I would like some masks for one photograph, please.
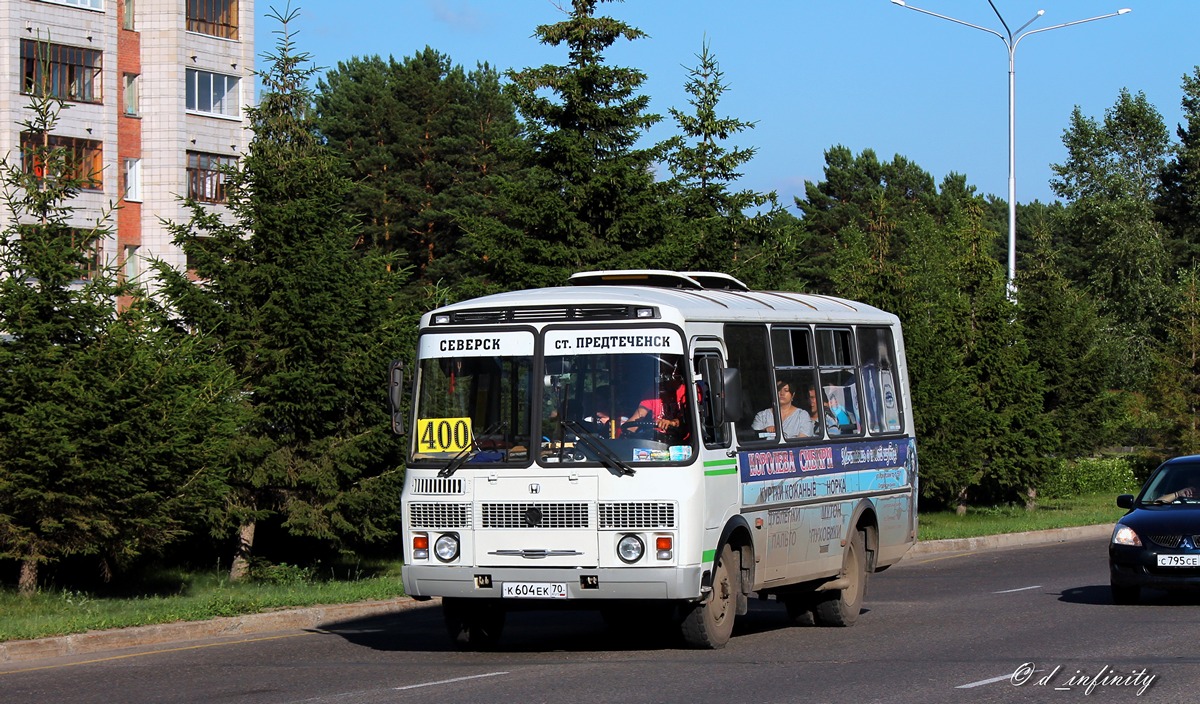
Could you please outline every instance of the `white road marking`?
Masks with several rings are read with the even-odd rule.
[[[510,674],[505,670],[504,672],[497,672],[454,678],[450,679],[404,686],[393,688],[396,690],[406,690],[439,685],[469,680],[496,676]]]
[[[956,688],[963,689],[972,688],[997,682],[1012,679],[1012,673],[962,685],[957,686]]]
[[[1017,592],[1038,589],[1043,585],[1035,585],[1033,586],[1025,587],[993,592],[995,594],[1001,594]]]

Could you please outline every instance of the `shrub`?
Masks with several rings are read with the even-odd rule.
[[[1060,463],[1046,476],[1041,489],[1042,495],[1048,498],[1064,498],[1086,494],[1105,493],[1117,494],[1135,492],[1139,484],[1132,464],[1127,458],[1084,458]]]

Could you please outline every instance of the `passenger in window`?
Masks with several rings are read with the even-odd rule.
[[[782,428],[783,434],[786,439],[813,436],[813,423],[810,414],[803,409],[793,405],[794,395],[791,383],[780,380],[777,384],[777,391],[780,409],[781,421],[778,425]],[[751,427],[757,431],[774,434],[778,432],[773,408],[767,408],[757,413]]]
[[[812,422],[812,435],[815,437],[821,434],[819,417],[820,418],[819,404],[817,398],[817,394],[816,389],[809,387],[808,392],[810,415]]]
[[[842,402],[842,395],[845,390],[841,387],[830,386],[825,388],[825,424],[830,435],[851,434],[858,434],[857,420],[852,413],[847,410]]]

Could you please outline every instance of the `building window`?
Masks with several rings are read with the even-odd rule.
[[[236,157],[189,151],[187,155],[187,178],[188,188],[187,197],[200,202],[215,203],[227,203],[226,189],[227,175],[223,170],[236,167]]]
[[[125,281],[130,282],[136,281],[140,273],[140,258],[138,254],[139,247],[134,245],[127,245],[124,249],[123,273]]]
[[[190,111],[234,117],[239,117],[238,77],[191,69],[186,70],[186,108]]]
[[[64,100],[93,103],[101,103],[102,51],[68,46],[26,39],[21,39],[22,74],[22,93],[27,95],[50,96]]]
[[[128,158],[124,160],[124,175],[125,181],[124,200],[129,201],[141,201],[141,160],[137,158]]]
[[[138,116],[140,113],[140,76],[136,74],[123,74],[124,104],[124,114],[130,116]]]
[[[136,29],[134,12],[135,0],[122,0],[123,17],[122,22],[123,29],[132,31]]]
[[[238,39],[238,0],[187,0],[187,31],[201,33],[228,39]]]
[[[103,11],[103,0],[44,0],[42,1],[54,4],[74,6],[101,11]]]
[[[77,180],[82,190],[103,190],[103,154],[101,141],[53,135],[35,135],[24,131],[21,135],[22,164],[25,172],[34,174],[38,179],[49,178],[59,178]]]

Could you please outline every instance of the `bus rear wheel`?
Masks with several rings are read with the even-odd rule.
[[[731,636],[736,615],[738,594],[740,590],[740,565],[735,552],[729,545],[725,545],[719,554],[714,565],[711,597],[705,602],[690,606],[681,623],[681,633],[686,644],[692,647],[714,649],[723,647]]]
[[[843,565],[841,575],[848,583],[844,589],[824,591],[813,610],[814,622],[820,626],[846,627],[852,625],[857,621],[861,608],[867,579],[865,537],[863,531],[856,531],[853,537],[846,547],[843,558]]]
[[[455,647],[466,650],[488,650],[495,647],[503,631],[506,617],[506,613],[502,606],[492,601],[446,597],[442,599],[442,612],[447,633]]]

